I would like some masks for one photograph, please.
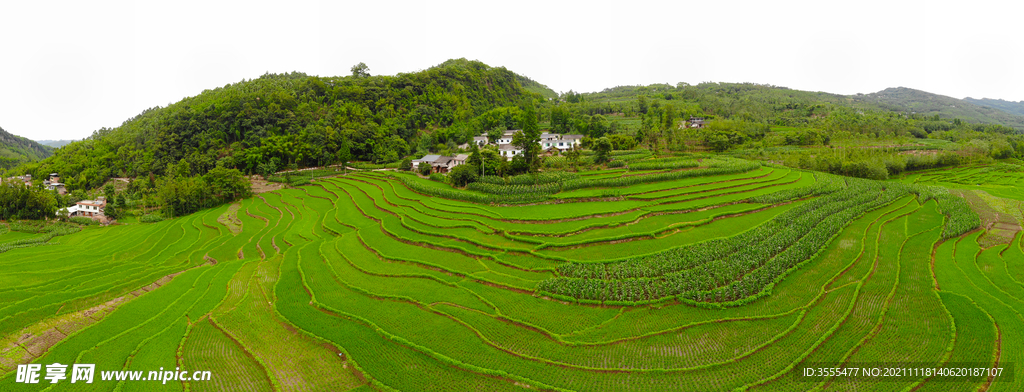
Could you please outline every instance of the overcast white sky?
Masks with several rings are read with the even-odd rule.
[[[118,1],[3,1],[0,5],[0,128],[33,139],[79,139],[102,127],[115,127],[148,107],[165,105],[213,88],[270,72],[298,71],[321,76],[347,75],[351,66],[364,61],[374,75],[418,71],[459,56],[505,67],[561,91],[596,91],[619,85],[712,81],[765,83],[798,89],[846,94],[875,92],[888,87],[904,86],[959,98],[966,96],[1024,100],[1024,42],[1020,19],[1024,6],[1014,1],[727,1],[447,1],[292,1],[288,2],[181,0],[170,2]]]

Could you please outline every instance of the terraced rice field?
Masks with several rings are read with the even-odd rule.
[[[213,371],[209,382],[97,382],[91,385],[56,383],[53,390],[430,390],[716,391],[721,390],[1022,390],[1024,382],[1012,377],[939,378],[800,377],[804,367],[820,364],[913,363],[930,366],[971,362],[989,368],[1019,362],[1024,346],[1024,256],[1019,233],[1010,244],[982,248],[963,200],[921,187],[848,179],[776,167],[758,167],[738,172],[671,179],[603,189],[574,188],[528,204],[479,204],[420,193],[443,184],[401,174],[362,172],[261,195],[239,203],[160,223],[91,228],[60,238],[60,245],[13,249],[0,254],[0,389],[40,390],[13,382],[17,363],[96,363],[98,370],[176,368]],[[619,178],[630,171],[585,172],[580,177]]]
[[[955,188],[981,190],[998,197],[1017,200],[1024,200],[1024,166],[1004,163],[985,165],[975,165],[953,168],[930,170],[911,173],[902,177],[899,181],[921,184],[932,184]]]

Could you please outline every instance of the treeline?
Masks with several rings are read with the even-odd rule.
[[[961,119],[892,110],[875,100],[824,93],[800,91],[775,86],[745,83],[703,83],[696,86],[680,83],[675,86],[660,84],[645,86],[622,86],[595,93],[578,94],[571,91],[541,110],[541,120],[549,122],[551,128],[589,135],[594,132],[618,132],[634,136],[638,143],[651,149],[723,151],[742,146],[765,147],[783,145],[827,145],[836,140],[928,138],[945,138],[942,133],[981,133],[1007,135],[1017,133],[1013,128],[995,123],[1000,118],[992,118],[993,123],[976,123],[987,118],[972,118],[972,123]],[[690,116],[704,119],[704,126],[691,129]],[[607,126],[589,126],[595,123],[607,122]]]
[[[54,192],[38,187],[26,187],[19,183],[11,184],[3,183],[0,187],[0,220],[37,219],[54,218],[58,207],[58,198]]]
[[[781,154],[781,162],[787,166],[836,174],[853,177],[882,180],[910,171],[955,166],[971,162],[971,158],[952,151],[930,150],[915,151],[910,154],[904,154],[900,151],[889,149],[838,149],[830,150],[818,149],[820,150],[795,152]]]
[[[181,216],[250,196],[252,192],[250,182],[239,170],[217,167],[200,176],[191,176],[185,160],[176,165],[170,165],[167,176],[150,176],[131,181],[123,192],[118,192],[113,185],[108,184],[102,188],[102,194],[107,198],[106,216],[115,219],[122,218],[129,209],[137,209],[142,215],[157,207],[164,217]],[[38,186],[25,187],[20,182],[13,185],[0,184],[0,220],[17,220],[22,219],[39,220],[56,218],[58,210],[72,206],[75,202],[89,198],[86,192],[78,190],[67,195],[59,195],[55,192]],[[93,197],[99,195],[95,191]]]
[[[205,174],[196,176],[189,175],[188,162],[183,160],[176,165],[169,165],[168,175],[159,177],[154,176],[133,181],[129,184],[123,197],[133,200],[133,207],[141,207],[144,212],[151,206],[158,206],[164,218],[187,215],[200,210],[216,206],[250,196],[252,192],[250,181],[238,170],[221,167],[214,168]]]

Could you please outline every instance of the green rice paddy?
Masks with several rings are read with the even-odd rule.
[[[818,364],[855,367],[870,363],[912,363],[936,367],[967,362],[988,368],[1024,362],[1024,258],[1020,232],[1010,244],[983,248],[978,241],[983,231],[951,229],[963,213],[922,187],[840,178],[778,167],[762,167],[744,171],[657,181],[610,189],[582,188],[554,194],[539,203],[482,204],[427,195],[408,186],[415,180],[435,189],[446,185],[403,175],[364,171],[264,194],[237,203],[158,223],[89,228],[50,240],[54,244],[12,249],[0,254],[0,390],[317,390],[488,391],[511,390],[603,391],[838,390],[1022,390],[1024,381],[1014,377],[968,377],[951,380],[934,377],[801,377],[804,368]],[[15,384],[17,364],[94,363],[101,370],[209,369],[213,381],[57,383]],[[905,181],[941,185],[973,183],[1016,196],[1016,177],[972,168],[910,176]],[[633,172],[618,170],[580,174],[582,178],[615,179]],[[32,237],[5,231],[0,243]]]

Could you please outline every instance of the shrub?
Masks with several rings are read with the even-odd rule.
[[[593,148],[595,154],[594,163],[601,164],[609,161],[610,157],[610,153],[612,149],[612,144],[609,139],[605,137],[602,137],[595,140]]]
[[[453,186],[462,187],[472,183],[476,182],[479,176],[476,171],[477,168],[475,166],[463,164],[455,167],[448,174],[449,181]]]
[[[72,222],[78,224],[87,226],[94,225],[98,225],[99,223],[98,221],[90,218],[84,217],[76,217],[78,216],[68,219]]]
[[[152,214],[147,214],[140,217],[139,221],[143,223],[153,223],[162,221],[164,218],[162,214],[156,213],[150,213]]]

